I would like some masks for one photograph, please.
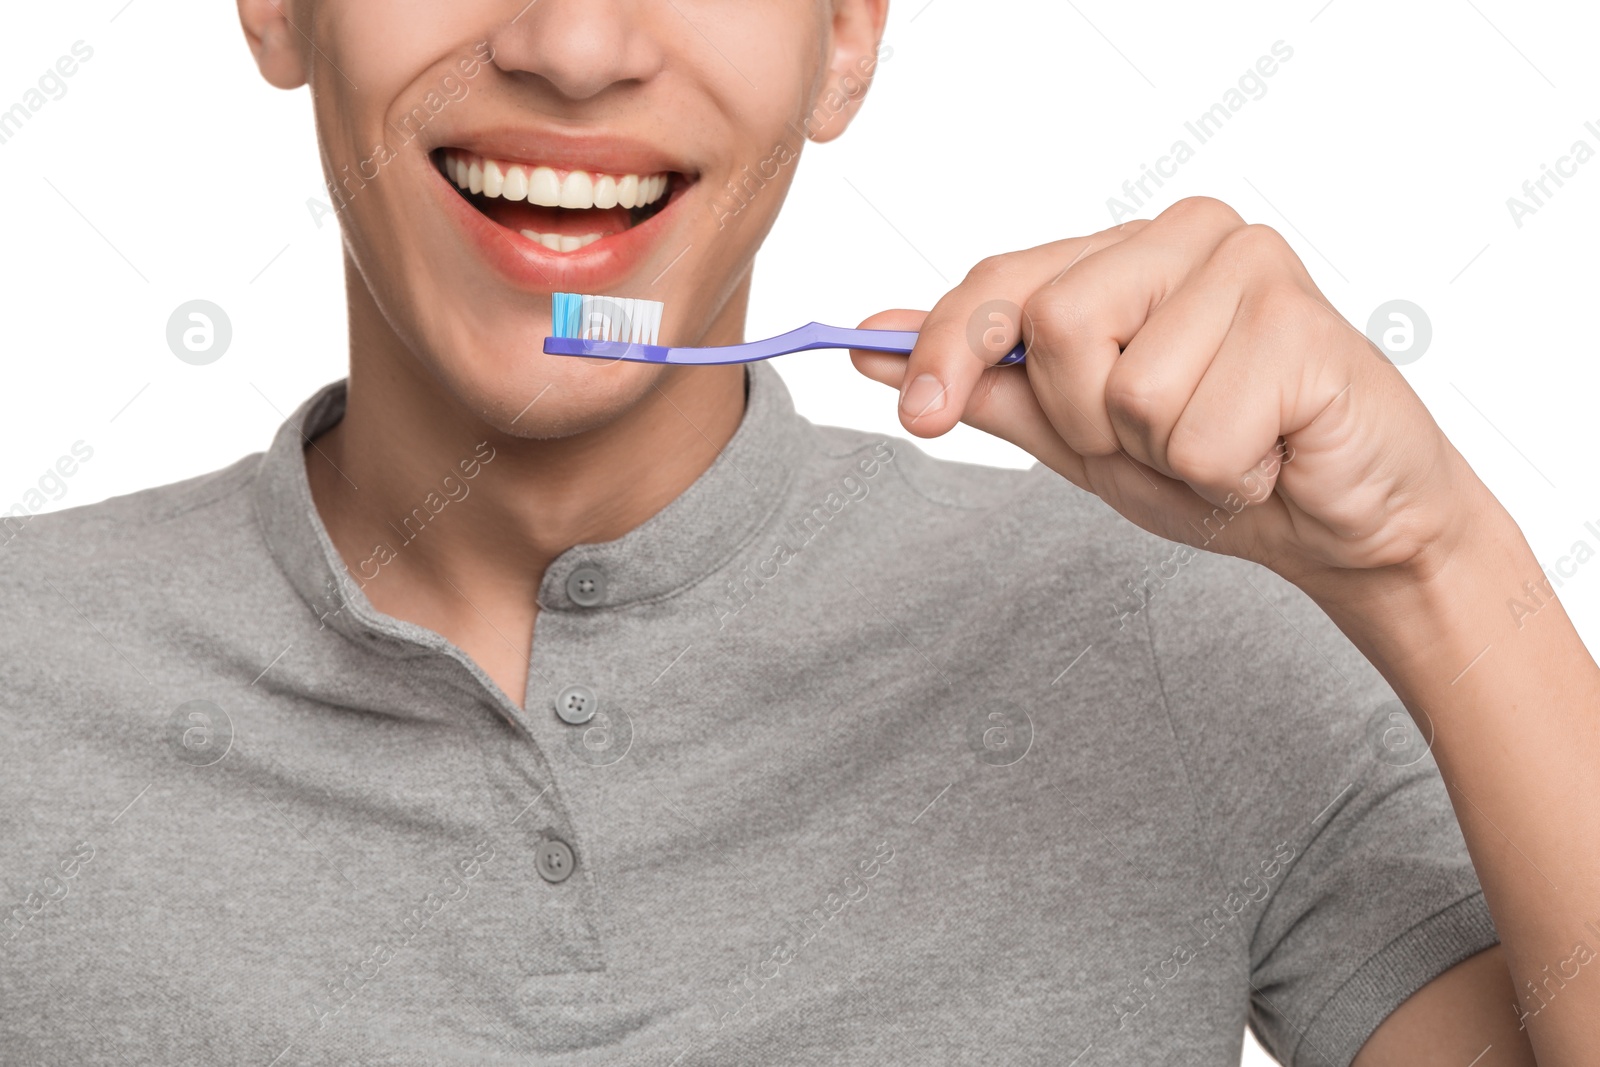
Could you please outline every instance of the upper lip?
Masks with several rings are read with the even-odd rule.
[[[572,133],[555,129],[526,126],[507,126],[454,133],[441,138],[435,147],[459,149],[499,161],[549,167],[559,170],[579,170],[603,173],[641,175],[674,172],[692,180],[699,173],[693,164],[666,149],[629,136],[601,132]]]

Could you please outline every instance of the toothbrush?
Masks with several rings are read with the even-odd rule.
[[[671,347],[658,345],[663,302],[554,292],[552,308],[552,336],[546,338],[543,351],[549,354],[592,357],[626,361],[686,365],[716,365],[749,362],[814,349],[856,349],[909,355],[918,337],[916,331],[901,331],[840,328],[812,322],[784,334],[738,345],[709,347]],[[1024,360],[1024,344],[1019,343],[996,365],[1018,364]]]

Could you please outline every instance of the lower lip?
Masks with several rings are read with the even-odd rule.
[[[601,239],[573,252],[556,252],[497,223],[474,208],[436,167],[428,166],[447,213],[455,219],[486,261],[518,288],[542,291],[600,292],[624,280],[640,266],[653,246],[667,233],[669,215],[685,190],[683,180],[674,178],[667,205],[650,218],[626,230]]]

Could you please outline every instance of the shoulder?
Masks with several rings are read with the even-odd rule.
[[[0,556],[7,561],[2,573],[13,576],[55,564],[89,563],[145,556],[155,542],[170,543],[170,537],[199,534],[209,524],[229,524],[230,512],[249,515],[248,493],[262,454],[252,453],[222,468],[194,477],[114,497],[95,503],[41,514],[0,516]]]
[[[0,617],[0,646],[11,655],[51,641],[73,643],[86,627],[143,628],[169,613],[161,605],[182,602],[187,611],[204,602],[206,590],[216,591],[219,572],[226,564],[247,565],[240,548],[260,541],[250,489],[261,457],[258,452],[199,476],[55,512],[0,517],[0,600],[11,609]]]

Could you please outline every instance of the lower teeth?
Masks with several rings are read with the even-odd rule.
[[[520,230],[521,235],[552,250],[562,252],[571,252],[582,248],[600,239],[603,235],[596,233],[577,236],[554,234],[540,234],[531,230]]]

